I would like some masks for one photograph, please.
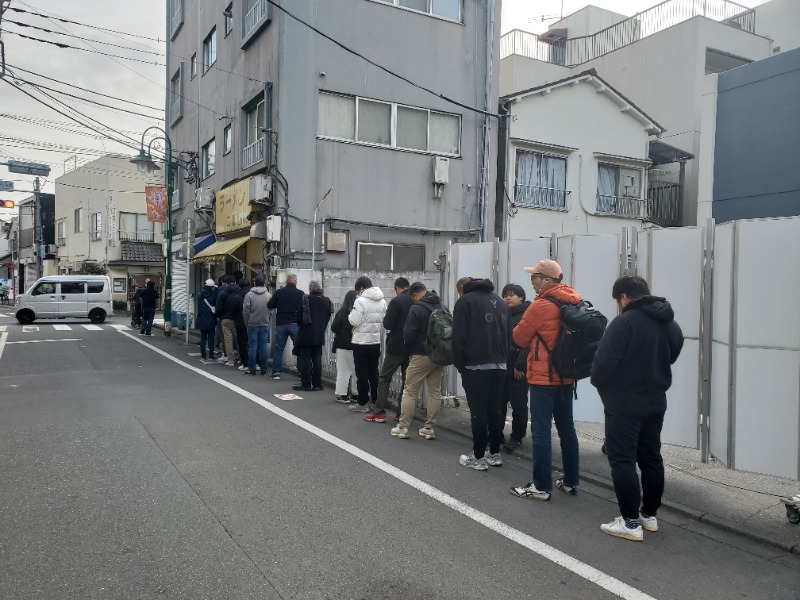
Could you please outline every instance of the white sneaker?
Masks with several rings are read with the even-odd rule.
[[[396,437],[400,439],[409,439],[409,433],[408,428],[397,426],[392,428],[390,432],[392,436]]]
[[[517,497],[534,499],[544,501],[549,501],[551,497],[551,493],[546,491],[538,490],[532,482],[523,486],[509,488],[511,493]]]
[[[646,517],[640,510],[639,517],[639,523],[643,529],[649,532],[657,532],[658,528],[657,517]]]
[[[621,516],[620,516],[610,522],[605,524],[601,524],[600,528],[604,533],[632,541],[643,542],[643,530],[641,525],[639,525],[635,528],[629,528],[625,523],[625,519]]]
[[[238,368],[238,370],[242,371],[246,371],[249,369],[243,365],[240,365]]]
[[[463,466],[469,468],[479,471],[484,471],[488,470],[488,465],[485,457],[479,458],[479,459],[475,457],[474,452],[471,452],[467,455],[461,455],[459,459],[459,463]]]
[[[489,466],[500,467],[503,465],[503,461],[502,456],[498,452],[493,454],[486,454],[485,457],[486,461]]]
[[[419,430],[419,436],[424,438],[427,440],[435,440],[435,432],[433,428],[428,427],[424,427]]]

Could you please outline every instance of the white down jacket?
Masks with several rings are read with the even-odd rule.
[[[353,327],[352,344],[365,345],[380,344],[381,338],[382,323],[387,306],[383,293],[379,287],[366,288],[356,300],[348,318],[350,323]]]

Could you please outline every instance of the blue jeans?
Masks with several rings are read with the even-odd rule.
[[[267,367],[269,332],[269,326],[251,326],[247,325],[248,345],[248,365],[250,370],[256,371],[257,357],[260,363],[260,370],[266,372]]]
[[[551,435],[552,423],[554,419],[560,442],[564,474],[564,484],[575,488],[579,482],[579,447],[573,420],[573,385],[552,386],[530,385],[530,406],[533,449],[533,482],[538,490],[550,492],[553,486],[552,475],[552,452]]]
[[[277,326],[275,340],[273,345],[272,370],[272,375],[280,375],[282,372],[282,360],[287,340],[290,336],[295,346],[297,343],[297,339],[299,327],[298,323],[290,323]]]
[[[152,328],[156,310],[155,309],[148,308],[143,310],[143,312],[141,328],[141,332],[147,335],[151,335]]]

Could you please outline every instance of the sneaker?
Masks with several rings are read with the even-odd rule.
[[[272,380],[279,380],[281,379],[281,375],[279,374],[273,374],[271,377]]]
[[[225,366],[230,367],[236,367],[236,363],[232,362],[227,362],[226,361]]]
[[[353,404],[347,408],[349,409],[348,410],[352,412],[363,413],[370,413],[371,411],[368,407],[367,405]]]
[[[408,428],[397,426],[392,428],[390,432],[392,436],[401,439],[409,439],[409,433]]]
[[[658,532],[658,527],[657,518],[645,516],[643,512],[640,511],[639,516],[639,523],[643,529],[649,532]]]
[[[248,371],[248,368],[243,365],[240,365],[238,368],[238,370],[243,371]]]
[[[514,451],[518,449],[522,446],[522,442],[512,437],[510,437],[503,445],[504,450],[509,453],[513,453]]]
[[[435,432],[433,428],[428,427],[424,427],[419,430],[419,436],[424,438],[427,440],[434,440],[436,436],[435,437]]]
[[[256,374],[256,372],[248,369],[243,372],[244,375],[255,376]]]
[[[220,362],[225,363],[229,361],[225,355],[222,355],[217,359],[219,363]]]
[[[549,501],[551,496],[550,492],[538,490],[532,482],[524,486],[510,488],[511,493],[517,497],[534,499],[544,501]]]
[[[609,523],[601,524],[600,529],[606,534],[625,539],[639,542],[643,541],[643,530],[641,524],[634,528],[630,528],[626,525],[625,520],[621,515]]]
[[[292,389],[298,391],[312,391],[312,388],[309,386],[305,386],[301,384],[296,384],[292,386]]]
[[[485,457],[479,458],[475,458],[474,452],[471,452],[467,455],[461,455],[459,459],[459,463],[463,466],[469,468],[479,471],[484,471],[488,470],[488,466],[487,461]]]
[[[569,495],[573,496],[577,495],[577,487],[574,487],[565,485],[563,478],[555,480],[555,486],[562,491]]]
[[[366,421],[378,423],[386,423],[386,417],[385,413],[369,413],[365,415],[364,420]]]
[[[335,395],[335,400],[337,403],[344,404],[350,404],[350,399],[346,396],[337,395],[336,397]]]
[[[491,453],[485,455],[486,462],[489,466],[500,467],[503,465],[502,455],[498,452],[499,453]]]

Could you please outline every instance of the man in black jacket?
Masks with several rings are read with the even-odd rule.
[[[610,323],[597,349],[591,371],[591,382],[598,390],[604,406],[606,447],[621,516],[600,527],[607,534],[635,541],[643,541],[643,528],[654,533],[658,529],[656,514],[661,502],[664,485],[664,471],[660,448],[660,437],[666,406],[666,392],[672,384],[671,366],[677,359],[683,346],[683,336],[670,305],[664,298],[652,296],[646,281],[638,276],[623,276],[615,282],[612,292],[621,314]],[[641,471],[641,486],[636,470],[637,462]]]
[[[322,348],[324,344],[327,327],[334,311],[333,303],[324,295],[319,281],[313,280],[309,282],[309,294],[303,296],[297,313],[297,319],[299,327],[297,339],[296,355],[301,379],[301,383],[293,386],[293,390],[312,391],[322,390]]]
[[[219,293],[215,305],[216,314],[220,320],[222,327],[225,356],[227,357],[226,366],[235,366],[236,360],[236,354],[238,346],[237,342],[235,320],[235,307],[233,302],[231,302],[231,298],[237,295],[240,289],[238,285],[234,282],[234,278],[231,274],[225,277],[226,284]]]
[[[226,299],[226,304],[232,303],[237,346],[240,364],[238,368],[242,371],[249,371],[249,347],[247,330],[247,326],[244,317],[243,305],[245,296],[250,292],[251,287],[249,279],[242,278],[238,282],[239,288],[238,293],[229,295]]]
[[[409,363],[409,356],[403,341],[403,329],[413,302],[409,294],[409,282],[405,277],[400,277],[395,280],[394,285],[396,296],[389,303],[383,319],[383,326],[388,332],[386,337],[385,352],[379,378],[377,398],[373,411],[365,415],[364,420],[372,422],[385,423],[385,408],[391,381],[397,369],[401,369],[402,382],[400,393],[401,398],[405,385],[407,368]]]
[[[470,410],[473,440],[473,452],[460,456],[460,465],[477,470],[487,470],[489,466],[502,466],[502,458],[499,451],[502,439],[503,419],[500,393],[506,376],[509,347],[508,308],[502,299],[494,293],[494,285],[489,279],[471,279],[463,285],[464,293],[456,302],[453,312],[453,347],[454,365],[460,373]],[[489,455],[485,457],[488,433]]]
[[[282,372],[282,363],[285,346],[288,338],[291,337],[293,343],[297,344],[298,326],[297,315],[301,300],[304,294],[301,290],[297,289],[297,275],[289,274],[286,279],[286,285],[276,291],[268,303],[269,309],[276,309],[276,331],[272,354],[272,379],[280,380]]]
[[[509,353],[507,363],[507,370],[501,403],[502,411],[505,418],[510,403],[512,412],[512,430],[508,440],[504,442],[503,447],[507,452],[512,453],[521,446],[527,429],[529,413],[528,406],[528,386],[526,374],[529,348],[519,348],[512,339],[511,334],[532,302],[526,300],[526,294],[524,288],[517,284],[509,283],[502,290],[502,297],[509,309]]]

